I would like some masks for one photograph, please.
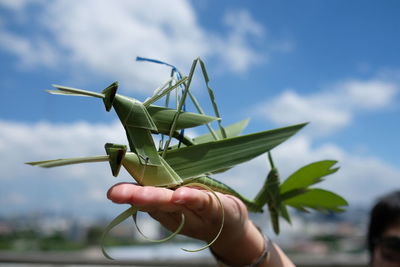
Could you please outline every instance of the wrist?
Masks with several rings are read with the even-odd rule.
[[[229,235],[218,242],[211,247],[211,250],[215,257],[222,263],[229,266],[260,266],[260,264],[266,261],[266,257],[271,244],[267,244],[263,234],[260,231],[250,220],[247,220],[243,228],[242,233],[236,236]]]

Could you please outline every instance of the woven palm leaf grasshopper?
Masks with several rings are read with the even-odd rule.
[[[290,222],[290,217],[286,207],[291,206],[303,211],[310,208],[322,211],[342,211],[342,206],[347,206],[347,201],[332,192],[308,187],[321,181],[324,176],[336,172],[338,168],[331,168],[337,161],[322,161],[313,163],[302,168],[289,177],[282,185],[277,170],[272,160],[270,150],[288,139],[304,127],[306,123],[244,135],[239,135],[249,122],[245,120],[222,128],[219,112],[215,101],[213,92],[209,86],[209,79],[203,61],[197,57],[193,62],[189,75],[184,77],[173,67],[172,74],[179,74],[175,80],[173,76],[162,86],[154,92],[153,96],[142,102],[136,99],[117,94],[118,83],[114,82],[100,93],[58,85],[52,85],[58,90],[50,90],[50,94],[86,96],[102,99],[106,110],[114,109],[125,130],[129,146],[129,151],[126,145],[109,143],[105,145],[106,155],[30,162],[26,164],[48,168],[70,164],[105,161],[109,162],[113,176],[117,176],[122,165],[138,184],[164,187],[174,189],[186,185],[198,185],[209,190],[233,195],[241,199],[251,212],[262,212],[264,205],[268,206],[274,231],[279,234],[279,215]],[[214,173],[222,172],[236,165],[252,159],[268,151],[271,169],[262,188],[254,199],[248,199],[223,183],[209,177]],[[216,115],[212,116],[205,115],[197,100],[189,91],[195,68],[199,62]],[[181,96],[176,98],[176,108],[163,107],[154,105],[156,101],[164,97],[169,98],[171,91],[182,89]],[[211,132],[192,139],[183,134],[181,130],[206,124]],[[106,229],[105,234],[117,224],[131,215],[136,216],[137,208],[131,207],[113,220]],[[187,96],[191,98],[199,113],[187,112],[183,110]],[[154,134],[168,135],[168,140],[157,148],[153,139]],[[208,123],[217,121],[220,129],[215,131]],[[181,225],[168,239],[177,234],[184,224],[184,216]],[[179,145],[171,145],[172,138],[179,140]],[[211,243],[201,248],[206,248],[218,238],[219,233]],[[220,232],[223,226],[223,215]],[[317,199],[318,203],[311,201]]]

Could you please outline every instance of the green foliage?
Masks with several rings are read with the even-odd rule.
[[[286,140],[307,124],[300,124],[287,127],[251,134],[224,139],[218,141],[210,142],[168,151],[165,158],[168,163],[183,179],[198,176],[210,172],[234,166],[247,161],[270,150]]]
[[[321,189],[309,189],[304,193],[284,201],[285,204],[293,207],[299,210],[303,211],[307,211],[307,207],[321,212],[327,212],[331,211],[338,212],[342,212],[345,210],[341,207],[348,205],[347,201],[343,198],[336,194],[332,192]]]
[[[335,173],[340,168],[332,168],[338,161],[328,160],[315,162],[303,167],[288,177],[282,184],[280,188],[281,196],[283,203],[284,204],[305,212],[309,209],[313,209],[322,212],[330,212],[328,211],[340,212],[344,211],[343,207],[348,205],[347,201],[340,196],[332,192],[321,189],[309,188],[313,185],[323,181],[325,176]]]
[[[301,168],[288,177],[282,184],[280,188],[281,195],[290,191],[302,188],[306,188],[314,184],[321,182],[323,177],[330,174],[336,172],[339,168],[331,168],[338,162],[333,160],[326,160],[312,163],[305,166]]]

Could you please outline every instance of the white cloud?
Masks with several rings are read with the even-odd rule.
[[[15,159],[29,160],[28,156],[32,157],[57,157],[61,155],[68,155],[72,157],[78,153],[86,154],[102,152],[105,142],[126,142],[123,135],[124,131],[118,122],[111,124],[91,124],[84,122],[78,122],[71,124],[52,124],[48,122],[42,122],[27,124],[14,122],[0,121],[0,127],[2,130],[0,133],[0,148],[5,155],[9,151],[15,151],[9,156],[16,155],[17,157],[13,159],[6,157],[5,160],[10,160],[10,165],[13,160],[19,162]],[[20,149],[12,149],[17,146]]]
[[[223,58],[223,64],[225,67],[229,66],[235,71],[239,72],[248,69],[251,64],[265,60],[265,57],[258,52],[250,49],[242,49],[246,46],[247,38],[250,37],[250,38],[254,37],[262,39],[265,31],[261,24],[255,21],[246,10],[234,11],[236,12],[231,11],[226,14],[224,18],[225,23],[231,30],[230,34],[227,37],[227,42],[225,39],[217,40],[216,41],[219,45],[217,50]]]
[[[316,96],[304,97],[291,90],[287,90],[275,99],[265,102],[259,106],[259,110],[262,111],[262,115],[271,120],[279,124],[288,124],[304,122],[312,122],[312,127],[317,129],[319,133],[329,133],[348,124],[351,120],[351,116],[352,114],[345,110],[336,107],[336,103],[328,104],[327,102],[334,100],[329,96],[324,96],[318,95]]]
[[[224,22],[229,29],[223,34],[204,29],[197,20],[197,15],[189,2],[184,0],[166,1],[151,0],[143,1],[128,1],[124,0],[112,2],[103,0],[84,0],[77,4],[67,0],[50,1],[38,1],[36,8],[40,12],[35,14],[26,13],[29,19],[17,23],[24,23],[22,26],[30,29],[30,33],[24,35],[9,31],[6,26],[0,27],[0,46],[17,56],[22,64],[43,66],[55,68],[60,62],[71,65],[70,69],[77,69],[118,80],[131,89],[141,91],[148,90],[148,86],[158,86],[169,73],[168,69],[150,64],[135,64],[134,60],[136,56],[157,58],[176,65],[186,72],[192,60],[198,56],[215,59],[215,62],[221,62],[225,71],[241,72],[246,70],[253,64],[261,61],[264,53],[257,50],[251,41],[263,39],[265,29],[245,10],[230,11],[226,14]],[[21,3],[13,8],[22,13],[27,5]]]
[[[110,142],[126,144],[124,131],[118,122],[110,124],[90,124],[82,122],[67,124],[53,124],[46,122],[30,123],[30,124],[5,121],[0,121],[0,152],[2,156],[0,163],[1,174],[0,179],[0,212],[14,213],[18,211],[30,211],[58,209],[62,208],[66,212],[78,206],[85,207],[97,205],[99,212],[102,205],[107,205],[108,202],[105,197],[106,190],[114,183],[125,180],[132,181],[124,171],[117,180],[113,178],[109,169],[108,163],[101,163],[74,165],[50,169],[44,169],[25,165],[24,162],[51,159],[97,155],[105,155],[104,144]],[[98,197],[102,194],[103,198]]]
[[[337,86],[338,90],[341,94],[342,100],[345,104],[349,106],[349,109],[353,107],[356,109],[377,109],[382,108],[386,106],[391,103],[391,101],[397,92],[398,88],[394,83],[377,80],[366,81],[351,80]]]
[[[30,67],[34,66],[38,64],[43,64],[49,66],[55,66],[57,62],[57,57],[56,52],[47,41],[41,39],[36,42],[31,42],[27,39],[11,32],[3,31],[0,38],[0,47],[9,52],[16,55],[20,58],[19,67]]]
[[[297,123],[307,121],[313,122],[310,126],[314,135],[329,134],[342,128],[350,124],[355,114],[359,112],[382,109],[392,104],[394,98],[398,92],[398,88],[397,84],[393,82],[373,79],[364,81],[358,80],[350,80],[336,84],[330,88],[308,95],[301,95],[293,90],[286,90],[274,99],[264,102],[258,106],[258,111],[261,111],[262,116],[279,124]]]

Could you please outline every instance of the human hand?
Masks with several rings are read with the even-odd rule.
[[[227,264],[242,265],[248,265],[258,259],[263,252],[265,244],[263,237],[253,224],[248,218],[248,214],[246,206],[238,199],[233,196],[219,193],[216,193],[222,204],[222,207],[214,195],[207,191],[199,189],[187,187],[181,187],[173,191],[165,188],[146,186],[140,186],[129,183],[119,183],[110,188],[106,196],[115,203],[124,204],[130,204],[142,211],[147,212],[154,218],[171,231],[175,231],[181,222],[181,214],[183,213],[185,217],[185,224],[181,232],[181,234],[208,242],[211,242],[217,234],[221,226],[222,220],[222,215],[221,208],[224,209],[225,220],[222,232],[217,240],[210,246],[214,253]],[[272,254],[282,257],[290,262],[282,252],[275,245],[272,249]],[[270,266],[293,266],[291,265],[277,265],[273,264]]]
[[[222,218],[221,206],[213,194],[207,191],[186,187],[181,187],[174,191],[164,188],[145,186],[140,186],[128,183],[121,183],[110,188],[107,195],[113,202],[131,204],[143,211],[148,213],[171,231],[175,231],[178,227],[181,221],[181,214],[183,213],[185,217],[185,224],[181,233],[188,236],[208,242],[214,239],[221,226]],[[235,241],[242,235],[248,221],[248,216],[247,209],[243,203],[233,196],[217,193],[224,209],[225,219],[224,227],[219,240]]]

